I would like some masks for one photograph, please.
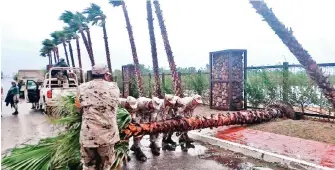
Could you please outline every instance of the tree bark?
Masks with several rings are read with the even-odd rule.
[[[83,69],[82,68],[81,53],[80,50],[79,38],[77,35],[76,38],[76,42],[77,52],[78,60],[79,68]],[[82,83],[83,81],[83,72],[84,71],[80,70],[80,77]]]
[[[52,61],[51,51],[48,52],[49,65],[52,65],[53,64]]]
[[[185,118],[169,120],[148,123],[134,124],[130,123],[127,128],[122,131],[122,132],[126,139],[128,139],[133,136],[141,136],[149,134],[166,133],[172,131],[176,132],[180,132],[198,129],[210,128],[223,126],[234,125],[252,124],[256,124],[269,121],[273,119],[285,117],[289,118],[293,118],[294,112],[293,108],[291,106],[281,103],[270,106],[263,110],[244,111],[228,113],[215,115],[211,115],[211,117],[197,117]]]
[[[126,22],[127,29],[129,37],[131,47],[133,58],[135,68],[137,84],[139,95],[139,97],[143,97],[143,84],[142,77],[139,64],[136,48],[135,44],[134,39],[133,33],[129,18],[127,9],[125,4],[123,1],[122,6],[122,7],[124,15]]]
[[[59,57],[60,59],[59,54],[59,50],[57,46],[56,49],[57,62],[59,62]]]
[[[163,96],[161,90],[160,80],[159,73],[159,69],[157,53],[156,42],[155,38],[153,22],[152,9],[151,0],[147,0],[147,15],[148,25],[150,40],[152,57],[154,76],[155,83],[154,84],[154,96],[161,98],[163,98]]]
[[[103,33],[104,37],[105,49],[107,61],[108,66],[109,70],[110,74],[111,72],[111,77],[113,77],[112,70],[110,55],[108,43],[107,31],[106,30],[105,19],[103,19],[102,22]]]
[[[87,37],[89,45],[91,56],[94,57],[93,51],[91,38],[90,34],[90,30],[91,29],[87,28],[85,30],[87,34]]]
[[[54,61],[56,64],[57,62],[56,49],[51,50],[53,51]]]
[[[75,67],[74,56],[73,55],[73,51],[71,43],[71,41],[68,42],[70,55],[71,59],[72,67]]]
[[[69,59],[68,55],[65,41],[62,42],[64,48],[66,59],[68,65],[70,65]]]
[[[181,85],[181,81],[178,76],[175,63],[173,54],[169,41],[166,28],[163,17],[162,11],[158,0],[154,0],[156,1],[153,1],[155,8],[156,9],[155,12],[157,16],[161,32],[162,38],[164,43],[165,49],[167,55],[170,68],[172,74],[174,89],[175,94],[178,96],[183,97],[183,95]]]
[[[307,50],[304,49],[294,36],[291,28],[287,28],[283,23],[282,24],[272,11],[267,5],[264,1],[260,1],[248,0],[256,10],[257,13],[260,14],[272,29],[279,37],[282,41],[289,49],[293,55],[297,58],[301,65],[303,65],[311,79],[315,82],[322,91],[325,96],[333,106],[335,109],[335,89],[330,82],[327,77],[323,75],[322,71],[315,62],[310,55]]]
[[[89,44],[87,39],[82,29],[79,30],[79,31],[83,40],[85,46],[89,56],[91,62],[91,66],[94,66],[95,64],[94,57],[91,55],[90,50]]]

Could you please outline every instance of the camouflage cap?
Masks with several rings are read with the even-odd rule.
[[[196,95],[192,98],[199,104],[202,104],[203,103],[202,98],[200,95]]]
[[[93,66],[92,69],[92,74],[94,75],[98,75],[105,74],[109,71],[107,65],[103,64],[97,64]]]

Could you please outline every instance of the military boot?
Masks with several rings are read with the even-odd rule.
[[[16,115],[18,114],[18,113],[17,109],[16,111],[11,114]]]
[[[160,149],[155,142],[151,142],[150,146],[149,146],[151,149],[151,153],[152,151],[153,155],[158,156],[160,155]]]
[[[173,141],[171,137],[168,137],[165,141],[165,142],[174,146],[178,145],[177,144],[177,143]]]
[[[143,152],[140,147],[133,145],[131,145],[133,146],[129,149],[134,152],[135,155],[137,160],[144,162],[148,159],[147,158],[145,154]]]
[[[185,139],[187,143],[194,143],[195,142],[194,139],[190,138],[186,132],[185,134],[183,134]]]
[[[162,144],[162,149],[165,150],[171,151],[175,151],[176,147],[176,145],[169,144],[166,140],[163,139]]]

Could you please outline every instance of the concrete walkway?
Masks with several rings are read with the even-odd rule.
[[[200,132],[200,133],[221,139],[245,145],[255,148],[286,156],[309,162],[326,167],[335,168],[335,145],[320,142],[292,137],[270,133],[256,130],[249,129],[243,126],[233,126],[229,127],[223,127],[212,130],[205,130]]]

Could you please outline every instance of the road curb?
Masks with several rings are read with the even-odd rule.
[[[302,160],[300,160],[286,156],[255,148],[237,143],[232,142],[213,137],[196,132],[190,130],[189,135],[189,136],[196,140],[201,140],[199,141],[207,142],[212,145],[215,145],[220,147],[231,151],[240,153],[244,155],[248,156],[268,162],[273,163],[277,163],[291,169],[304,170],[333,170],[335,169],[325,167],[315,164]]]

